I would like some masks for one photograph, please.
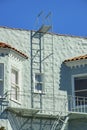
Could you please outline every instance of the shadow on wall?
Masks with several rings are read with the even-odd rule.
[[[61,68],[60,73],[60,90],[62,90],[67,91],[68,95],[71,95],[71,89],[72,91],[71,82],[71,68],[67,67],[64,63],[62,64],[60,70]]]
[[[69,129],[70,130],[78,130],[76,129],[83,130],[87,130],[87,119],[85,118],[81,118],[83,119],[80,119],[76,120],[78,119],[72,120],[69,121],[69,127],[68,125]]]
[[[0,130],[6,130],[5,127],[1,126],[3,127],[0,127]]]

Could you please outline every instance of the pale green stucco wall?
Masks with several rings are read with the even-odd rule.
[[[46,111],[43,113],[51,113],[51,111],[54,111],[59,112],[61,109],[63,112],[64,108],[64,100],[62,100],[62,99],[64,95],[66,99],[66,88],[68,92],[69,90],[70,92],[70,87],[66,81],[67,74],[67,69],[69,71],[65,65],[63,68],[63,61],[69,58],[77,56],[86,54],[87,48],[87,40],[86,38],[82,38],[76,37],[67,36],[52,34],[46,34],[42,40],[42,45],[44,49],[43,48],[42,54],[43,52],[42,57],[44,58],[49,55],[50,55],[47,59],[42,62],[43,70],[42,70],[45,76],[44,81],[45,79],[44,87],[45,85],[45,93],[43,96],[43,104],[42,108]],[[26,60],[22,61],[22,83],[23,88],[21,89],[25,92],[29,92],[30,98],[29,100],[27,99],[21,102],[23,103],[22,107],[26,107],[31,108],[31,85],[31,76],[30,72],[31,66],[30,68],[31,61],[30,38],[30,31],[15,29],[6,28],[0,27],[0,41],[11,45],[13,47],[24,53],[29,57],[28,60]],[[5,58],[1,61],[4,61],[6,65],[5,66],[5,71],[7,71],[5,77],[5,89],[6,91],[9,86],[9,76],[6,76],[7,75],[9,75],[9,61],[7,57],[5,62]],[[35,107],[39,108],[38,107],[38,104],[36,103]],[[34,124],[33,129],[35,129],[34,127],[36,126],[34,122],[32,125]],[[65,76],[63,79],[65,80],[61,80],[63,76]],[[61,96],[61,100],[57,97]],[[71,130],[71,126],[69,126],[69,130]],[[52,50],[53,52],[52,56],[51,54],[50,56]],[[39,123],[39,130],[40,128],[41,127]],[[55,98],[53,98],[53,95],[55,95]],[[66,70],[66,71],[64,71],[64,67]],[[51,96],[51,98],[47,98]],[[15,127],[16,129],[15,125],[13,128]],[[31,129],[31,128],[32,127],[28,128]],[[48,128],[51,129],[51,127]],[[70,81],[69,84],[70,86]],[[53,45],[52,43],[53,41]]]

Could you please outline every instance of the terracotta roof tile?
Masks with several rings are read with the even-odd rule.
[[[80,56],[79,56],[65,60],[64,62],[75,61],[85,59],[87,59],[87,53],[86,55]]]
[[[0,42],[0,48],[9,48],[15,51],[20,54],[27,59],[29,57],[23,53],[20,51],[19,51],[15,48],[10,45],[9,45],[6,43]]]

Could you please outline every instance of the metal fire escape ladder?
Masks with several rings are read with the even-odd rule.
[[[56,119],[57,120],[55,120],[53,125],[51,129],[51,130],[55,130],[57,128],[59,130],[65,130],[65,128],[67,124],[69,117],[68,116],[62,117],[61,116],[62,112],[59,116],[58,114]]]
[[[41,42],[43,35],[47,33],[51,27],[52,26],[42,25],[40,29],[37,31],[36,32],[32,31],[31,32],[31,106],[32,108],[36,108],[35,103],[37,102],[38,106],[39,104],[39,109],[42,109],[42,94],[40,93],[35,93],[34,90],[34,74],[37,73],[42,74],[42,62],[43,58],[42,57],[43,51],[42,42]],[[37,101],[36,100],[37,98]]]
[[[67,112],[66,107],[67,102],[66,100],[64,104],[65,112],[64,111],[60,111],[60,112],[56,117],[56,119],[53,124],[51,130],[57,130],[55,129],[60,130],[65,130],[66,126],[68,122],[69,116]]]
[[[62,130],[64,130],[67,124],[69,118],[70,117],[66,116],[62,126],[61,129]]]

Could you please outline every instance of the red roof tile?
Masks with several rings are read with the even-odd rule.
[[[75,61],[85,59],[87,59],[87,53],[86,55],[80,56],[79,56],[65,60],[64,62]]]
[[[19,51],[15,48],[10,45],[9,45],[6,43],[0,42],[0,48],[9,48],[15,51],[27,59],[29,57],[23,53],[20,51]]]

